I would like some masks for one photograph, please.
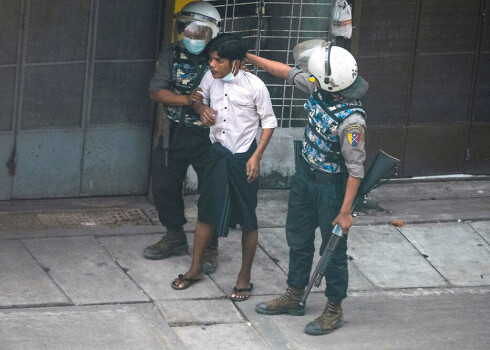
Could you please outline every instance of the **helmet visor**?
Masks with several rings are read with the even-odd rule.
[[[196,18],[180,16],[175,19],[174,25],[174,42],[182,41],[184,36],[190,39],[197,40],[204,40],[206,44],[218,33],[218,28],[214,24],[207,22],[194,19]]]
[[[293,56],[296,64],[304,73],[312,74],[309,69],[308,66],[311,57],[317,55],[323,55],[319,59],[323,61],[326,53],[325,48],[328,48],[329,44],[323,40],[313,39],[315,40],[310,40],[297,44],[293,50]]]

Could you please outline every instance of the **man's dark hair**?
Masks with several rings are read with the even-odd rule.
[[[206,54],[208,57],[211,52],[217,51],[218,56],[222,58],[228,59],[231,61],[238,60],[242,60],[245,58],[247,51],[245,44],[242,38],[241,38],[235,34],[225,33],[220,34],[210,41],[206,47]]]

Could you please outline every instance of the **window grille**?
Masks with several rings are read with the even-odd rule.
[[[258,54],[262,57],[282,62],[292,67],[294,63],[292,52],[296,44],[303,41],[313,39],[327,39],[328,37],[332,0],[285,0],[281,1],[265,0],[254,1],[246,0],[216,0],[208,1],[217,8],[223,20],[223,31],[236,33],[246,40],[250,52]],[[262,70],[251,67],[252,71],[260,77],[266,84],[269,90],[275,113],[280,127],[301,127],[305,125],[307,115],[303,107],[307,95],[292,86],[288,85],[284,80],[275,78]]]

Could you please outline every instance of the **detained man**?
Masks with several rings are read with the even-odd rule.
[[[230,300],[241,301],[249,298],[253,287],[251,280],[252,265],[258,241],[258,228],[256,212],[258,185],[258,179],[260,175],[260,161],[277,125],[268,90],[263,82],[253,74],[239,69],[246,54],[244,42],[234,34],[220,34],[206,46],[210,70],[204,76],[200,85],[203,101],[194,103],[194,108],[200,115],[203,122],[210,127],[210,139],[212,144],[208,156],[208,163],[198,204],[198,219],[194,240],[193,256],[190,269],[172,282],[172,289],[185,289],[203,278],[203,261],[206,248],[214,234],[224,237],[228,235],[230,225],[240,224],[242,233],[242,264]],[[255,139],[260,121],[262,128],[262,132],[258,145]]]

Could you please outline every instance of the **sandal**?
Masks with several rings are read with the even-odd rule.
[[[235,295],[235,297],[231,296],[230,297],[229,299],[233,301],[243,301],[248,300],[251,294],[250,292],[254,289],[253,283],[250,283],[250,287],[248,288],[243,288],[239,289],[235,286],[234,288],[233,286],[233,292]],[[250,293],[246,296],[242,297],[238,297],[237,294],[240,293],[246,293],[244,292],[248,292]]]
[[[176,279],[171,283],[171,287],[176,290],[182,290],[186,289],[191,285],[196,282],[201,281],[201,279],[198,279],[184,278],[184,275],[180,274],[179,274],[177,279]],[[178,287],[184,282],[188,282],[182,287]]]

